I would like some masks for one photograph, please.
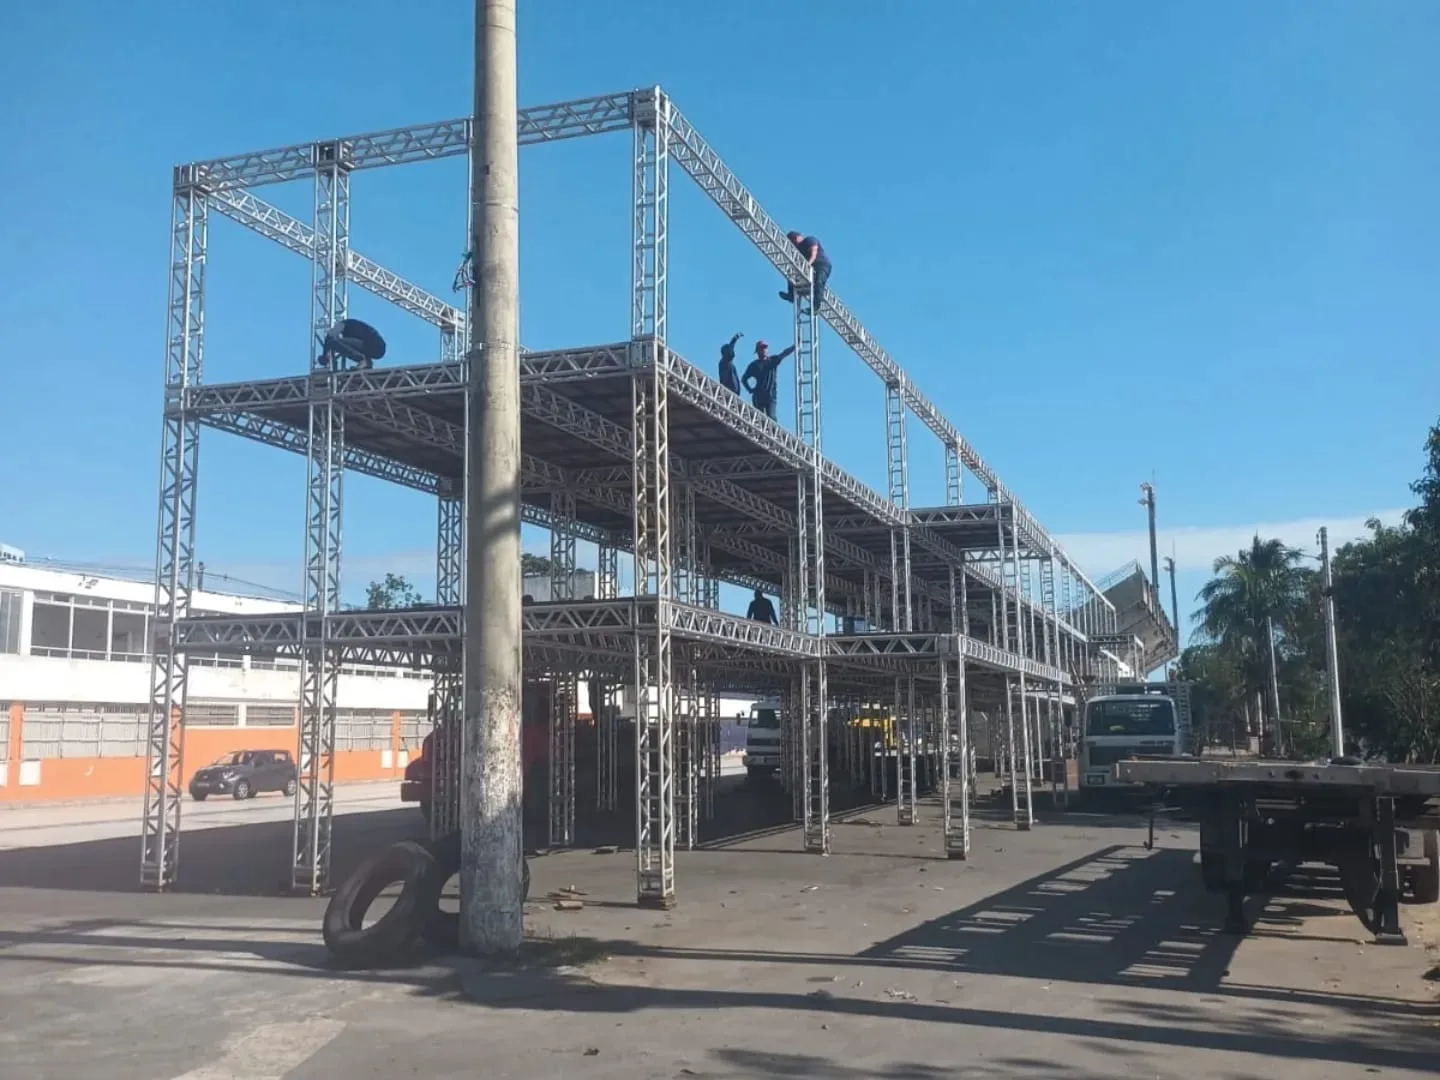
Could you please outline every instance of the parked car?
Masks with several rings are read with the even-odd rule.
[[[210,795],[231,795],[236,801],[252,798],[262,792],[281,792],[287,796],[294,796],[297,787],[298,773],[292,754],[286,750],[240,750],[225,755],[195,773],[189,784],[189,792],[194,800],[203,801]]]

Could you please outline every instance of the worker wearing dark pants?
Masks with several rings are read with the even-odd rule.
[[[746,618],[754,621],[758,621],[772,625],[779,625],[775,610],[771,602],[762,591],[757,589],[752,600],[747,609]]]
[[[726,344],[722,344],[719,368],[719,380],[724,387],[737,395],[741,392],[741,384],[735,364],[735,344],[744,334],[736,333]]]
[[[811,236],[803,236],[800,232],[792,231],[787,234],[788,238],[811,268],[813,286],[812,309],[816,316],[820,314],[825,292],[825,287],[832,270],[830,261],[818,239]],[[789,285],[779,293],[781,299],[787,302],[794,303],[794,285]]]
[[[768,343],[761,341],[755,345],[756,357],[748,366],[741,380],[743,387],[751,393],[753,405],[765,413],[772,421],[777,420],[776,407],[778,388],[777,370],[781,362],[795,350],[793,344],[772,357],[768,353]]]
[[[363,370],[371,369],[386,353],[386,342],[375,328],[360,320],[347,318],[339,321],[328,331],[324,340],[324,349],[319,361],[322,366],[339,368],[341,359],[349,359],[355,368]]]

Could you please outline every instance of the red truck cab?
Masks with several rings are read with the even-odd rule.
[[[521,758],[523,790],[522,798],[527,816],[542,813],[548,797],[550,687],[548,683],[526,682],[522,703]],[[429,819],[432,794],[431,764],[434,760],[433,733],[423,739],[419,755],[410,761],[405,769],[400,792],[402,802],[418,804],[423,814]],[[593,745],[593,722],[588,711],[577,714],[576,749],[577,766],[585,758],[587,749]]]

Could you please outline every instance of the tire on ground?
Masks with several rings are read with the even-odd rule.
[[[1426,860],[1424,864],[1413,867],[1411,871],[1412,894],[1415,902],[1419,904],[1429,904],[1440,901],[1440,831],[1426,830],[1422,837],[1422,851]]]
[[[392,844],[368,859],[339,886],[327,907],[322,926],[323,940],[333,957],[346,967],[378,967],[397,961],[416,942],[423,931],[438,891],[434,858],[424,846],[406,841]],[[363,925],[366,912],[385,889],[400,883],[403,889],[390,910],[370,926]]]
[[[440,894],[447,882],[461,870],[461,832],[457,830],[428,843],[427,848],[434,860],[435,871],[433,903],[422,931],[426,944],[440,952],[452,955],[460,951],[460,915],[458,911],[447,911],[439,908]],[[522,857],[522,901],[528,898],[530,886],[530,870],[528,861]]]

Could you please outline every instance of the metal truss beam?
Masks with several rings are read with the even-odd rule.
[[[457,157],[469,153],[471,120],[467,117],[383,131],[347,136],[334,141],[346,146],[353,168],[357,170]],[[631,91],[527,108],[519,111],[518,133],[521,145],[531,145],[628,129],[632,123]],[[311,174],[310,142],[193,163],[190,167],[197,182],[211,193],[231,188],[246,188],[303,178]]]
[[[355,284],[443,330],[463,335],[466,327],[465,313],[371,260],[353,251],[347,251],[346,277]],[[306,258],[314,258],[316,241],[313,228],[244,190],[223,188],[211,196],[211,205],[220,213],[250,230]]]
[[[1093,591],[1098,592],[1069,557],[1002,484],[995,472],[931,401],[923,395],[841,301],[828,287],[821,314],[835,331],[886,385],[896,385],[905,405],[985,485],[998,491],[1003,501],[1011,503],[1040,548],[1066,565]],[[808,280],[808,267],[780,228],[678,109],[669,107],[671,157],[784,277],[793,282]]]

